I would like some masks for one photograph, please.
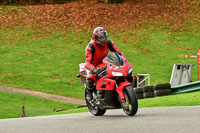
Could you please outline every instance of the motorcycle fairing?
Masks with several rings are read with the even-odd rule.
[[[85,67],[86,63],[83,63],[79,64],[79,72],[80,72],[82,76],[86,77]]]
[[[117,81],[107,78],[104,77],[104,78],[99,79],[97,82],[97,84],[96,89],[99,90],[114,90],[116,82]]]
[[[105,64],[109,64],[107,66],[107,72],[108,76],[106,77],[112,78],[116,76],[113,76],[112,72],[118,72],[123,73],[124,77],[127,77],[128,75],[128,73],[127,73],[130,67],[133,69],[131,64],[128,62],[124,63],[124,65],[122,66],[117,66],[113,64],[112,64],[109,62],[105,60],[103,61]]]
[[[117,87],[116,90],[118,94],[120,97],[120,99],[124,100],[125,99],[124,96],[123,90],[125,86],[131,85],[131,83],[127,81],[121,83],[118,85],[118,89]]]

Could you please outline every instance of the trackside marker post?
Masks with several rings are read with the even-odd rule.
[[[200,58],[199,59],[200,53],[200,49],[197,49],[197,55],[186,55],[186,58],[197,58],[197,81],[199,81],[199,70]]]

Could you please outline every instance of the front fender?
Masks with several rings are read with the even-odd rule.
[[[117,92],[120,97],[120,99],[124,100],[124,97],[123,90],[125,86],[131,85],[131,83],[127,81],[121,83],[118,85],[118,89],[117,87],[116,90]]]

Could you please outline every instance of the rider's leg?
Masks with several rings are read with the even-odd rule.
[[[86,82],[86,88],[87,94],[88,94],[86,98],[89,100],[90,100],[94,97],[92,97],[92,93],[95,87],[95,85],[94,85],[96,81],[96,75],[92,73],[88,70],[86,68],[86,75],[87,73]]]
[[[93,96],[92,98],[92,93],[94,89],[94,80],[90,78],[88,79],[86,79],[86,90],[88,95],[86,96],[87,100],[92,100]]]

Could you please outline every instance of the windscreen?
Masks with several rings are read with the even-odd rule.
[[[123,64],[123,60],[121,56],[121,54],[120,56],[117,52],[113,52],[111,53],[103,59],[117,66],[122,66]]]

